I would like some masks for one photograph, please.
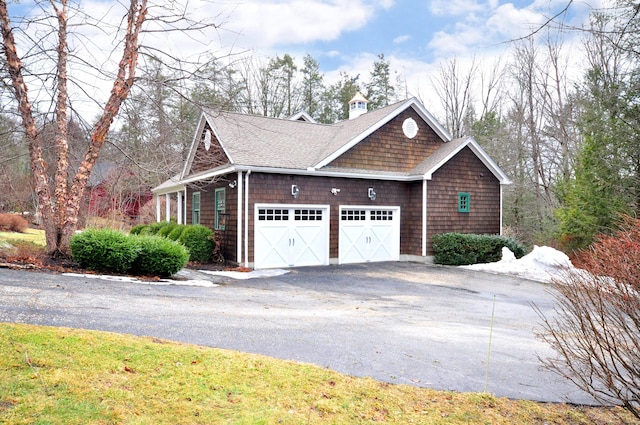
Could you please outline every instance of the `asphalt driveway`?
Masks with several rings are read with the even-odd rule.
[[[487,391],[499,396],[531,400],[591,403],[591,398],[554,374],[541,369],[537,356],[553,354],[549,348],[534,337],[540,321],[531,304],[551,314],[553,300],[545,284],[518,278],[460,269],[412,263],[373,263],[364,265],[350,265],[293,269],[283,276],[245,280],[199,276],[220,283],[217,287],[166,286],[99,280],[53,274],[0,269],[0,321],[91,329],[158,337],[177,341],[262,354],[274,357],[312,363],[355,376],[369,376],[383,381],[459,391]],[[493,311],[493,325],[489,365],[488,358]]]

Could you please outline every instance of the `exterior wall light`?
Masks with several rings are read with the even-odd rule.
[[[298,185],[292,185],[291,188],[291,195],[295,198],[297,199],[299,195],[300,191]]]
[[[337,188],[333,188],[332,187],[331,192],[334,196],[337,196],[339,192],[340,194],[341,189]]]
[[[236,187],[237,185],[237,180],[235,180],[233,181],[228,184],[231,189],[232,187],[232,189]]]
[[[373,187],[369,187],[368,190],[368,196],[370,200],[374,201],[376,198],[376,192],[375,192]]]

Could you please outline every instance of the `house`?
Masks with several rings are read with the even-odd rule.
[[[87,216],[106,217],[110,214],[116,213],[124,218],[132,220],[137,219],[140,214],[141,207],[153,197],[149,187],[141,184],[137,175],[127,167],[121,166],[109,161],[95,164],[86,189]]]
[[[502,185],[510,183],[508,177],[472,138],[453,139],[416,98],[368,112],[366,99],[359,94],[350,103],[350,120],[329,125],[316,123],[307,114],[299,114],[288,120],[209,110],[203,110],[189,153],[181,173],[152,190],[158,198],[157,215],[161,221],[160,196],[167,197],[165,219],[169,220],[170,202],[177,201],[178,223],[203,223],[221,234],[226,259],[248,267],[267,268],[354,263],[374,261],[424,261],[432,255],[431,237],[435,234],[449,232],[500,234],[502,225]]]

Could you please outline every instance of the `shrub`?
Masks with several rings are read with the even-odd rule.
[[[164,227],[170,224],[170,222],[162,221],[163,222],[158,222],[147,225],[145,227],[140,233],[140,234],[145,235],[155,235]]]
[[[185,246],[189,252],[190,257],[190,261],[204,263],[210,261],[213,252],[214,244],[214,232],[210,229],[201,225],[189,225],[184,229],[178,240],[181,244]]]
[[[0,214],[0,231],[18,232],[21,233],[28,229],[28,221],[20,215],[14,214]]]
[[[130,238],[125,234],[121,232],[109,229],[88,229],[71,237],[70,246],[73,259],[82,267],[90,270],[106,272],[125,273],[129,271],[139,252],[140,248],[134,238]]]
[[[619,404],[640,419],[640,406],[637,401],[640,390],[640,354],[638,350],[640,343],[640,274],[637,269],[640,262],[640,218],[624,217],[620,228],[613,236],[599,235],[583,257],[584,269],[572,269],[552,282],[555,301],[554,313],[547,318],[540,312],[544,329],[539,336],[555,350],[557,356],[544,359],[544,366],[572,382],[602,404]]]
[[[166,237],[171,240],[176,241],[178,241],[183,232],[188,226],[186,225],[176,225],[173,229]]]
[[[507,247],[512,251],[517,258],[521,258],[525,253],[525,249],[523,245],[513,239],[506,238],[495,235],[485,235],[453,233],[435,234],[432,239],[434,254],[434,263],[448,265],[466,265],[480,263],[496,262],[500,260],[502,255],[502,248]]]
[[[168,236],[178,225],[172,222],[168,222],[157,231],[156,235],[164,237],[168,237]]]
[[[129,236],[137,243],[140,248],[138,255],[132,266],[132,273],[134,274],[159,276],[164,277],[172,276],[185,266],[189,259],[189,254],[186,248],[177,242],[169,240],[159,236]]]
[[[133,226],[130,231],[129,234],[132,235],[138,235],[144,231],[148,225],[142,224],[138,224],[140,225]]]

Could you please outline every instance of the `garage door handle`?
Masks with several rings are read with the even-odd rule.
[[[289,241],[289,246],[295,246],[295,239],[290,238]]]

